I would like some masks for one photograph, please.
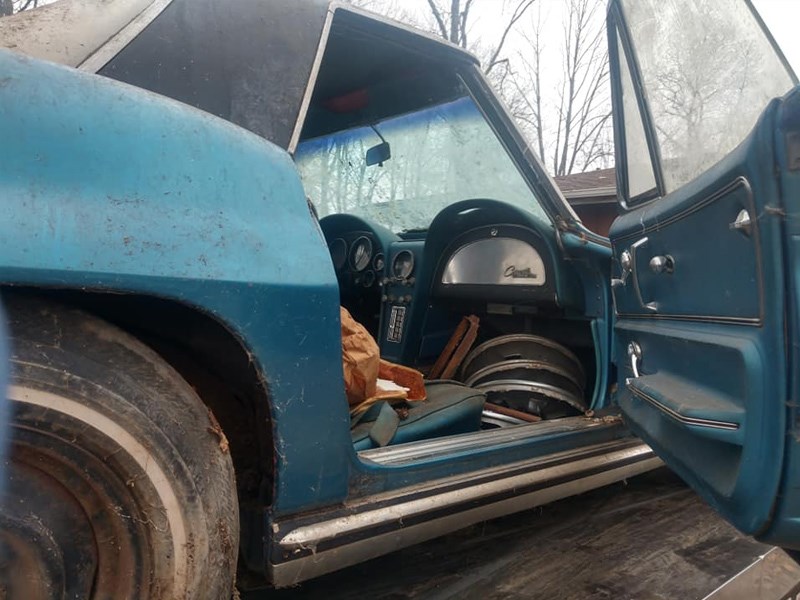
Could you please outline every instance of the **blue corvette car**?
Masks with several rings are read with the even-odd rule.
[[[286,586],[476,523],[629,478],[666,462],[739,530],[784,548],[800,549],[800,215],[800,92],[793,72],[747,0],[610,0],[607,14],[620,214],[606,239],[587,230],[565,201],[468,52],[343,4],[317,0],[61,0],[0,19],[0,282],[10,325],[12,434],[2,505],[3,588],[10,597],[141,598],[228,598],[237,580]],[[351,416],[344,383],[340,305],[372,334],[384,359],[425,373],[425,400],[385,402]]]

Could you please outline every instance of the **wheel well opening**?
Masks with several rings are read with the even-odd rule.
[[[241,557],[249,568],[263,571],[263,512],[272,500],[274,462],[272,434],[267,388],[247,350],[235,336],[219,322],[195,308],[171,300],[143,295],[94,292],[90,291],[5,287],[2,294],[28,295],[75,307],[99,317],[119,327],[148,345],[158,353],[191,385],[216,418],[228,442],[235,471],[241,518]]]

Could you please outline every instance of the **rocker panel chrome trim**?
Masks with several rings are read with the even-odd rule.
[[[299,527],[289,532],[280,539],[279,545],[286,549],[311,548],[322,542],[376,526],[395,522],[401,526],[402,521],[443,507],[485,499],[500,494],[572,475],[579,479],[581,473],[603,466],[638,458],[650,458],[654,452],[644,443],[631,444],[629,439],[609,445],[623,448],[584,458],[577,456],[574,460],[552,466],[545,466],[554,457],[546,457],[472,474],[489,480],[478,486],[466,486],[421,497],[416,497],[376,509],[369,509],[309,525]],[[360,501],[361,506],[368,507],[375,504],[377,498]],[[496,479],[490,479],[491,471],[499,471]],[[502,476],[511,469],[518,474]],[[587,454],[597,448],[591,447],[586,449]],[[529,470],[519,473],[527,466]]]
[[[525,473],[408,501],[377,509],[349,515],[294,529],[280,539],[279,546],[286,554],[301,553],[305,555],[281,563],[268,565],[271,581],[278,587],[288,586],[344,567],[490,519],[506,515],[601,487],[656,468],[664,464],[645,443],[631,443],[630,439],[616,443],[626,448],[554,466],[537,469],[536,465],[543,461],[530,461],[531,470]],[[439,512],[435,518],[406,525],[402,522],[435,509]],[[346,535],[380,527],[376,536],[363,536],[349,543]],[[321,541],[340,539],[343,543],[321,551],[316,548]],[[466,508],[442,514],[441,509],[452,505]],[[538,484],[538,488],[526,493],[524,489]],[[549,486],[546,481],[561,481]],[[520,494],[507,494],[520,489]],[[572,476],[570,480],[564,481],[564,476]],[[495,501],[491,498],[506,494]]]

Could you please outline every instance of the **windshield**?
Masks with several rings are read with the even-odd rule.
[[[531,212],[537,220],[550,225],[549,219],[503,146],[470,96],[461,98],[375,123],[374,127],[364,126],[301,142],[295,156],[306,191],[321,216],[337,213],[349,213],[380,224],[395,232],[427,228],[437,213],[447,206],[462,200],[484,198],[505,201]],[[381,136],[391,147],[391,157],[380,165],[367,166],[366,155],[368,149],[381,143]]]

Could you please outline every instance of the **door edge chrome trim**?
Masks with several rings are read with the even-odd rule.
[[[78,70],[91,73],[97,73],[107,64],[148,26],[171,4],[173,0],[155,0],[145,8],[131,21],[77,66]]]
[[[686,416],[665,405],[633,385],[627,385],[633,395],[647,402],[657,409],[673,419],[683,424],[688,425],[701,427],[736,431],[740,429],[740,424],[727,421],[721,421],[710,419],[706,419]]]
[[[400,510],[384,523],[391,526],[390,530],[380,529],[376,535],[356,540],[350,543],[344,542],[330,549],[317,550],[313,540],[304,536],[308,542],[308,546],[284,546],[282,538],[280,549],[287,558],[286,562],[268,564],[267,569],[272,583],[277,587],[290,586],[305,580],[345,567],[491,519],[503,516],[599,488],[657,468],[665,464],[642,442],[639,456],[632,462],[615,467],[611,465],[598,472],[524,493],[511,495],[483,505],[441,515],[435,518],[404,526],[403,522],[404,514]],[[534,471],[526,475],[532,479],[544,477],[542,471]],[[608,455],[602,455],[596,459],[600,463],[613,459]],[[301,557],[291,558],[292,554],[302,553]],[[294,542],[301,541],[298,535]]]

